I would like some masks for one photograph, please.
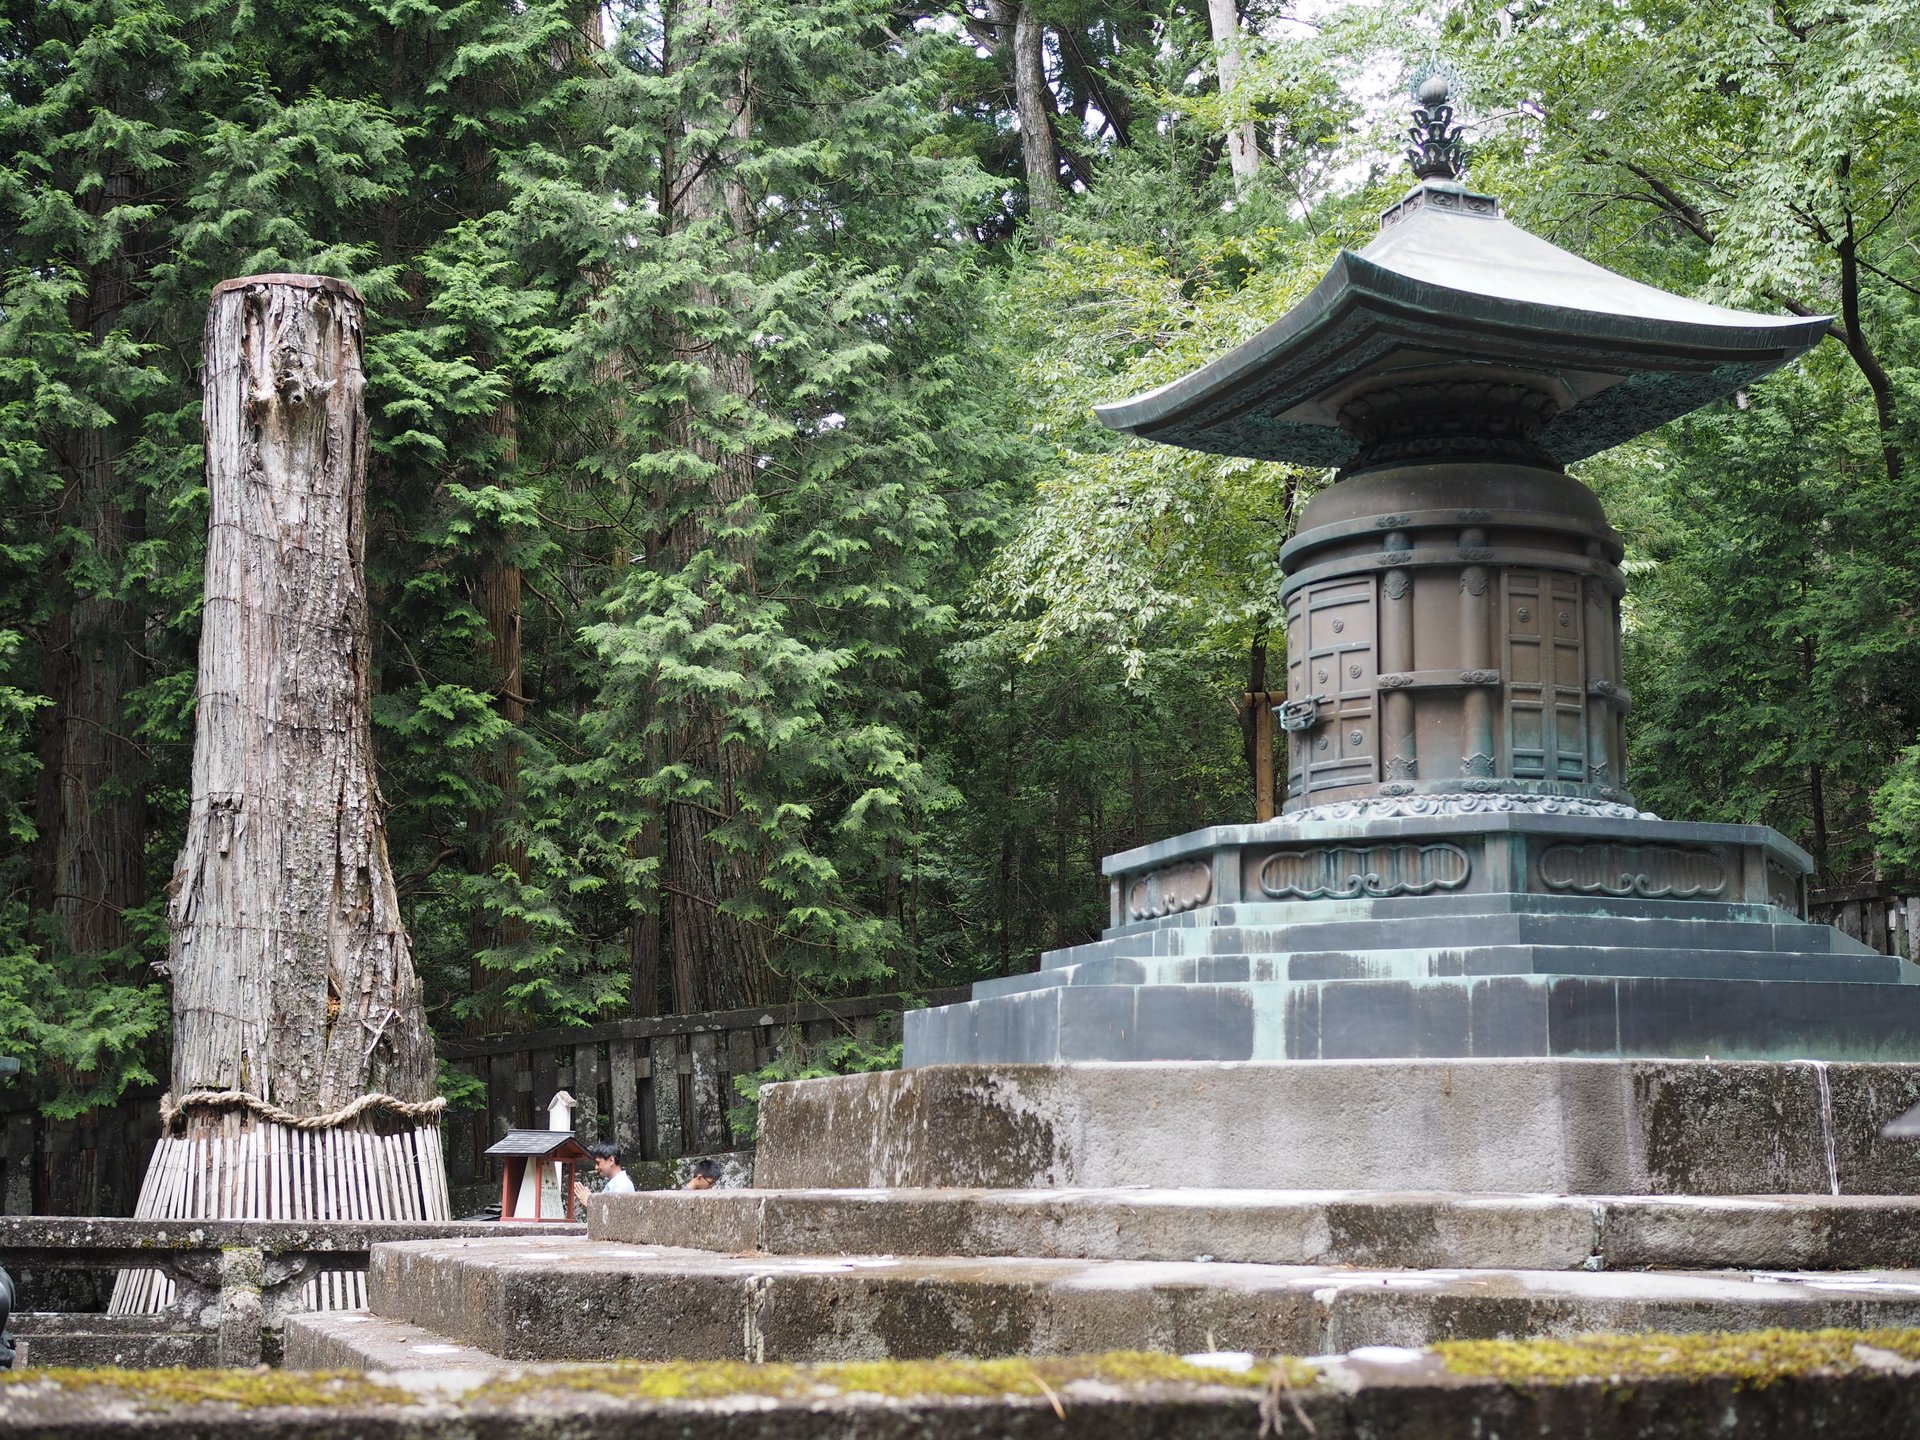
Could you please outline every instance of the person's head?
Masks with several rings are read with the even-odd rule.
[[[721,1172],[718,1163],[710,1158],[703,1158],[695,1163],[685,1188],[689,1190],[706,1190],[714,1187],[720,1178]]]
[[[594,1163],[596,1171],[602,1177],[609,1178],[621,1169],[619,1148],[611,1143],[600,1143],[589,1147],[588,1152]]]

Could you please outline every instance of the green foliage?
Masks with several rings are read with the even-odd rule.
[[[1674,10],[1656,0],[1405,0],[1294,23],[1269,4],[1249,6],[1240,82],[1223,97],[1205,9],[1059,2],[1041,7],[1064,167],[1060,211],[1033,228],[1003,37],[965,13],[846,0],[672,8],[616,7],[617,34],[550,0],[45,0],[0,19],[0,819],[0,1035],[63,1114],[161,1072],[165,887],[185,818],[204,531],[196,344],[212,284],[249,271],[318,271],[351,279],[366,295],[376,730],[389,840],[434,1024],[444,1032],[578,1022],[684,993],[655,970],[676,945],[674,819],[707,816],[700,861],[737,878],[717,906],[770,987],[814,995],[939,984],[1016,969],[1105,925],[1104,854],[1251,810],[1236,696],[1282,666],[1277,551],[1324,475],[1120,440],[1092,408],[1162,384],[1254,334],[1295,302],[1403,184],[1394,151],[1401,112],[1368,94],[1438,48],[1467,72],[1476,182],[1557,243],[1665,288],[1765,308],[1836,312],[1832,342],[1747,396],[1582,466],[1629,540],[1628,676],[1639,799],[1669,815],[1770,821],[1817,851],[1827,880],[1920,868],[1920,597],[1912,557],[1920,282],[1911,208],[1920,143],[1920,0],[1848,7],[1815,0]],[[139,797],[126,845],[145,884],[105,946],[75,947],[43,878],[54,792],[39,764],[74,720],[50,702],[71,660],[113,693],[102,725],[125,749],[95,798]],[[1264,159],[1236,185],[1222,139],[1251,119]],[[885,1059],[853,1049],[792,1062],[839,1072]]]
[[[776,1047],[777,1057],[753,1072],[732,1077],[737,1101],[727,1112],[729,1131],[736,1136],[756,1136],[761,1088],[772,1084],[893,1069],[900,1065],[902,1047],[900,1041],[869,1041],[848,1033],[824,1041],[804,1042],[797,1029],[790,1029]]]
[[[1639,538],[1637,548],[1657,563],[1636,581],[1638,622],[1628,642],[1628,680],[1638,699],[1632,729],[1639,799],[1664,814],[1771,823],[1814,851],[1828,874],[1870,874],[1869,801],[1920,716],[1920,647],[1913,629],[1920,584],[1901,536],[1915,533],[1920,511],[1912,486],[1892,486],[1879,476],[1875,437],[1857,424],[1844,365],[1823,359],[1756,389],[1749,409],[1721,406],[1682,423],[1660,448],[1657,469],[1637,478],[1660,508],[1660,528]]]
[[[477,1076],[465,1072],[442,1058],[439,1065],[437,1093],[446,1100],[449,1112],[471,1112],[485,1109],[487,1098],[487,1083]]]

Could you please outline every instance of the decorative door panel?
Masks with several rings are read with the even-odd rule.
[[[1551,573],[1548,578],[1549,612],[1552,619],[1551,674],[1554,721],[1554,779],[1583,783],[1587,781],[1585,662],[1583,651],[1581,588],[1579,577],[1563,573]]]
[[[1560,573],[1513,570],[1506,572],[1504,626],[1506,642],[1507,732],[1510,773],[1517,780],[1586,780],[1584,671],[1581,644],[1581,610],[1578,578]]]
[[[1289,604],[1289,701],[1319,696],[1318,724],[1290,735],[1290,794],[1305,795],[1376,783],[1378,776],[1376,705],[1375,596],[1372,576],[1335,580],[1297,592]]]
[[[1296,590],[1287,600],[1287,701],[1298,701],[1313,693],[1305,684],[1309,675],[1305,634],[1306,595]],[[1305,794],[1304,762],[1309,748],[1302,733],[1288,732],[1283,735],[1287,773],[1286,791],[1289,798]]]

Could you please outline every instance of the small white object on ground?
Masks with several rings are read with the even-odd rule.
[[[1216,1369],[1233,1373],[1248,1373],[1255,1363],[1255,1357],[1250,1352],[1238,1351],[1192,1353],[1181,1357],[1184,1362],[1197,1367]]]

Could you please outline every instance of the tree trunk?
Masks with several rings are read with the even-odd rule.
[[[127,696],[147,679],[139,607],[108,595],[69,592],[67,605],[52,617],[47,636],[49,710],[42,729],[33,870],[35,908],[54,916],[66,945],[78,953],[110,951],[130,942],[126,914],[146,897],[144,798],[140,749],[126,735],[123,707]],[[65,476],[58,526],[81,534],[94,561],[115,578],[128,548],[142,537],[139,517],[123,508],[116,474],[121,436],[111,428],[69,429],[53,447]],[[70,307],[73,328],[100,343],[118,326],[131,289],[127,262],[116,254],[91,267],[88,286]],[[108,207],[130,204],[133,178],[120,171],[107,177],[101,204]],[[72,561],[63,556],[60,580]]]
[[[1056,105],[1044,71],[1044,28],[1027,5],[995,0],[990,12],[1008,52],[1030,209],[1042,213],[1060,209],[1059,153],[1053,127]]]
[[[508,554],[513,536],[490,528],[474,585],[474,602],[485,624],[482,661],[493,686],[495,711],[517,730],[524,722],[526,709],[522,657],[522,574]],[[482,873],[492,876],[504,869],[524,883],[530,871],[527,849],[512,838],[508,830],[519,808],[522,751],[516,742],[481,758],[479,777],[499,792],[493,809],[473,816],[473,828],[484,840],[478,858]],[[512,916],[493,916],[477,910],[469,939],[475,954],[470,967],[472,994],[484,994],[497,977],[477,958],[480,951],[503,949],[521,943],[527,935],[525,924]],[[500,442],[497,462],[503,474],[510,474],[518,460],[518,430],[513,400],[503,399],[489,418],[488,429]],[[507,1027],[507,1016],[498,1006],[491,1006],[471,1017],[467,1028],[471,1034],[495,1033]]]
[[[1216,50],[1220,93],[1231,114],[1232,98],[1242,67],[1240,19],[1236,0],[1208,0],[1208,12],[1212,38]],[[1230,118],[1226,132],[1226,146],[1236,190],[1242,189],[1258,168],[1259,153],[1252,119],[1234,121]]]
[[[337,280],[276,274],[216,286],[206,327],[204,429],[210,511],[191,807],[169,912],[174,1003],[173,1096],[135,1213],[148,1218],[445,1219],[449,1212],[437,1117],[435,1060],[389,861],[371,755],[369,626],[362,568],[367,437],[361,399],[361,300]],[[111,1306],[116,1313],[151,1311],[170,1303],[172,1284],[153,1270],[122,1273]],[[309,1286],[307,1305],[333,1309],[365,1303],[360,1279]]]
[[[127,695],[145,680],[137,609],[113,598],[89,597],[77,599],[48,625],[48,694],[52,701],[40,750],[34,865],[36,907],[54,916],[65,944],[78,953],[110,951],[129,943],[126,913],[145,899],[145,814],[139,749],[127,738],[122,710]],[[112,491],[113,461],[107,437],[96,433],[78,437],[83,457],[66,495],[73,524],[87,533],[94,553],[117,564],[131,528]]]
[[[707,782],[697,798],[671,801],[664,820],[664,893],[674,1008],[689,1012],[746,1007],[784,999],[784,987],[770,966],[767,936],[760,927],[732,912],[728,903],[757,895],[763,871],[760,857],[727,848],[717,834],[737,813],[741,794],[759,767],[759,758],[746,744],[727,738],[728,720],[719,700],[695,691],[680,703],[665,736],[665,764]],[[697,495],[682,497],[666,537],[665,563],[685,573],[704,555],[716,558],[727,578],[715,579],[710,566],[700,582],[709,598],[700,623],[719,625],[725,589],[753,593],[756,555],[748,531],[757,479],[753,453],[743,446],[726,444],[695,416],[753,403],[754,381],[746,355],[682,327],[675,337],[676,358],[693,376],[690,392],[669,419],[668,443],[698,458]],[[722,93],[706,97],[704,113],[689,107],[663,172],[661,217],[671,233],[718,223],[742,246],[752,227],[748,198],[733,158],[723,151],[744,141],[752,125],[746,77],[738,74]],[[700,64],[704,48],[732,34],[736,24],[728,0],[688,0],[673,17],[671,33],[678,70]],[[710,313],[725,303],[715,289],[698,281],[690,287],[690,311]],[[720,152],[700,137],[721,133]]]
[[[1246,699],[1237,707],[1242,731],[1243,754],[1255,800],[1255,817],[1258,822],[1270,819],[1274,813],[1271,718],[1265,675],[1267,654],[1265,635],[1255,637],[1250,648]]]
[[[191,812],[169,912],[175,995],[174,1089],[244,1090],[302,1116],[335,1109],[373,1089],[420,1102],[435,1092],[435,1063],[388,856],[371,752],[368,620],[362,570],[366,450],[358,295],[340,281],[272,275],[217,286],[207,324],[205,428],[210,520]]]

